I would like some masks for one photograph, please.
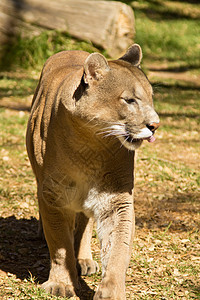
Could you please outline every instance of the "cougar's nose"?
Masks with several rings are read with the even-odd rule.
[[[157,128],[158,130],[158,128],[160,125],[160,123],[154,123],[156,122],[146,125],[148,129],[152,131],[153,133]]]

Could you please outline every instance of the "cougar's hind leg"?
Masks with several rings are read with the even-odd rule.
[[[78,213],[76,216],[76,225],[74,237],[74,243],[75,253],[77,260],[77,265],[78,271],[80,275],[90,275],[96,272],[98,272],[99,268],[97,262],[93,260],[91,250],[91,240],[93,228],[93,220],[92,218],[88,219],[84,214],[85,213]]]

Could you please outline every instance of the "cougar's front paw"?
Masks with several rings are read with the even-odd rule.
[[[74,287],[71,285],[65,285],[65,284],[61,282],[57,282],[49,280],[45,282],[44,282],[41,287],[48,293],[49,293],[56,296],[68,297],[72,297],[76,295],[75,290],[74,292]]]
[[[99,267],[96,261],[89,259],[78,259],[77,263],[78,273],[80,275],[90,275],[94,273],[99,271]]]
[[[100,284],[94,297],[93,300],[126,300],[125,290],[124,289],[120,290],[118,287],[117,283],[116,283],[111,279],[103,279],[102,283]]]

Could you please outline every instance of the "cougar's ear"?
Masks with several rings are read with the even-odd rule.
[[[92,53],[94,54],[90,54],[87,58],[84,65],[84,79],[85,83],[89,84],[93,81],[96,81],[101,80],[110,69],[108,65],[108,63],[104,56],[98,53]]]
[[[141,47],[137,44],[132,44],[134,45],[130,46],[126,53],[119,59],[122,60],[123,60],[128,62],[137,67],[139,66],[142,59],[142,51]]]

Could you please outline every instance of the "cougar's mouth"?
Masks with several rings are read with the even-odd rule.
[[[139,131],[139,132],[132,134],[124,124],[118,124],[110,126],[108,131],[103,132],[108,134],[105,136],[115,135],[120,141],[122,145],[126,148],[130,150],[134,150],[138,148],[139,148],[143,141],[144,140],[146,140],[151,143],[155,141],[155,137],[153,136],[153,132],[147,128],[144,128]]]
[[[130,143],[135,143],[139,141],[142,141],[144,139],[136,139],[130,136],[131,135],[126,135],[128,136],[125,136],[125,140]]]
[[[122,142],[123,146],[130,150],[132,150],[132,151],[137,149],[138,148],[139,148],[143,141],[143,139],[139,138],[134,138],[130,135],[128,134],[124,136],[124,140],[122,141],[121,139],[121,144]]]
[[[151,143],[153,143],[155,140],[155,136],[154,138],[153,133],[150,137],[144,138],[135,138],[130,135],[130,134],[126,134],[128,135],[124,136],[124,142],[122,144],[127,148],[130,150],[135,150],[140,147],[140,146],[144,140],[146,140]]]
[[[134,138],[129,135],[126,136],[125,139],[127,142],[132,143],[143,142],[141,141],[146,140],[151,143],[155,141],[156,140],[153,134],[149,137],[147,138]]]

